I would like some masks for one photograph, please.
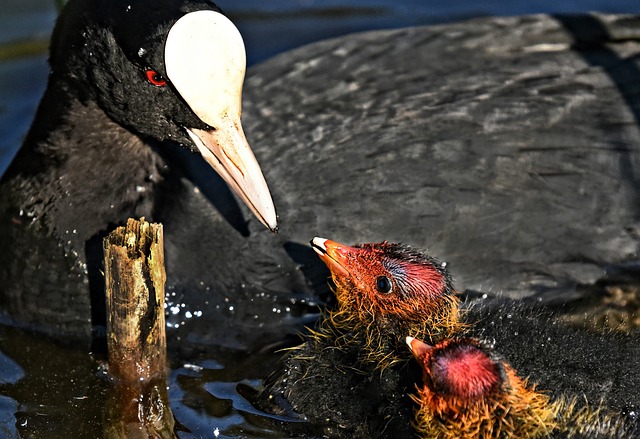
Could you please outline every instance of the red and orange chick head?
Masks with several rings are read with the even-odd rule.
[[[416,412],[415,427],[423,438],[500,438],[504,437],[535,438],[544,437],[555,428],[554,412],[547,396],[527,386],[526,381],[520,379],[512,368],[488,346],[474,339],[450,339],[433,346],[408,336],[406,341],[423,370],[423,387],[418,389],[418,394],[414,399],[419,404]]]
[[[454,294],[451,279],[442,263],[427,255],[407,246],[387,242],[349,246],[321,238],[313,238],[311,245],[325,263],[331,272],[339,307],[331,316],[335,326],[347,326],[355,330],[363,329],[368,332],[367,340],[373,354],[378,349],[396,344],[402,352],[402,342],[406,333],[431,340],[442,338],[452,333],[458,326],[458,300]]]

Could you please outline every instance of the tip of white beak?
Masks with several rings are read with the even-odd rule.
[[[327,239],[322,238],[318,237],[314,237],[310,242],[311,246],[314,250],[317,253],[321,255],[326,253],[326,247],[325,242],[326,244]]]
[[[279,229],[276,216],[274,211],[274,213],[273,217],[268,219],[264,219],[263,223],[270,231],[274,233],[278,233]]]
[[[406,343],[409,347],[410,348],[412,347],[411,343],[415,340],[415,338],[410,336],[407,336],[405,340]]]
[[[313,243],[311,244],[326,249],[325,242],[326,244],[327,239],[319,237],[314,237],[311,242]]]

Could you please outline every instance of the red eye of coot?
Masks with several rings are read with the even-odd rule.
[[[146,71],[145,69],[145,75],[148,82],[153,85],[158,87],[162,87],[167,85],[167,81],[165,80],[161,74],[156,71],[151,69],[147,69]]]

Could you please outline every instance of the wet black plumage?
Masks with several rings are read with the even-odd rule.
[[[420,437],[438,439],[484,439],[508,437],[516,437],[524,439],[549,438],[577,439],[582,438],[606,438],[639,437],[640,432],[637,420],[609,410],[599,403],[588,402],[582,397],[560,392],[552,399],[547,391],[521,376],[493,347],[476,339],[458,338],[445,340],[433,346],[407,336],[407,342],[423,371],[423,378],[414,397],[416,408],[414,425]]]
[[[543,438],[545,431],[559,437],[580,437],[591,434],[595,437],[619,437],[635,431],[640,400],[637,393],[629,390],[640,386],[638,333],[598,332],[568,325],[559,318],[558,310],[536,301],[486,297],[473,300],[467,296],[458,315],[458,305],[449,274],[435,259],[415,251],[397,251],[408,247],[392,243],[364,244],[351,247],[316,238],[312,245],[331,271],[338,304],[305,339],[303,343],[286,354],[280,368],[265,382],[265,390],[259,399],[266,409],[282,414],[297,413],[322,433],[339,437],[390,437],[413,434],[407,427],[409,408],[406,396],[420,379],[400,348],[402,328],[413,336],[419,332],[431,344],[439,344],[453,336],[481,338],[489,343],[488,352],[499,352],[522,377],[527,377],[546,395],[540,396],[522,386],[522,395],[515,393],[516,412],[529,406],[528,398],[534,398],[538,412],[517,414],[515,431]],[[377,283],[383,276],[389,276],[392,287]],[[414,316],[423,320],[425,326],[409,323]],[[405,323],[394,325],[386,323],[390,316]],[[419,295],[410,294],[413,289],[424,292]],[[422,291],[418,285],[431,285]],[[430,269],[415,269],[432,264]],[[506,422],[511,426],[507,409]]]
[[[48,333],[87,339],[94,325],[103,325],[102,237],[129,218],[145,217],[165,225],[167,265],[170,271],[168,287],[175,291],[196,290],[203,294],[202,302],[222,300],[206,294],[210,289],[225,290],[225,273],[232,263],[209,263],[209,250],[229,245],[226,236],[207,226],[222,220],[218,208],[232,217],[245,217],[228,188],[200,156],[186,129],[220,132],[222,126],[212,127],[192,107],[193,102],[183,96],[184,84],[176,83],[167,68],[165,43],[178,20],[197,11],[219,11],[216,5],[207,0],[179,1],[116,1],[70,0],[61,14],[52,37],[48,86],[26,139],[0,182],[0,286],[0,305],[4,319]],[[208,44],[197,57],[217,57],[215,44]],[[247,234],[249,226],[243,223],[227,233]],[[244,48],[240,60],[244,64]]]
[[[27,287],[32,293],[3,291],[2,307],[15,315],[32,316],[48,328],[66,326],[68,334],[86,331],[88,306],[82,274],[65,258],[56,270],[41,261],[64,257],[54,247],[67,232],[83,233],[81,249],[95,245],[94,231],[126,216],[144,215],[164,222],[171,243],[185,240],[189,246],[168,245],[169,288],[191,306],[213,312],[220,292],[236,299],[235,307],[252,306],[246,298],[265,291],[281,298],[293,291],[299,296],[325,290],[326,271],[303,249],[310,233],[330,233],[345,242],[391,240],[409,242],[445,257],[456,276],[458,288],[514,297],[537,296],[564,302],[581,297],[583,286],[591,287],[614,281],[637,282],[638,222],[637,204],[638,134],[638,17],[597,15],[490,18],[446,25],[364,33],[322,42],[283,54],[250,70],[245,90],[244,125],[270,183],[279,214],[280,235],[259,232],[216,182],[202,183],[207,167],[173,148],[160,148],[161,154],[141,148],[128,161],[115,149],[108,169],[144,169],[134,180],[122,179],[113,192],[69,187],[88,196],[78,198],[85,212],[95,211],[104,219],[97,226],[73,211],[61,213],[60,232],[49,245],[23,233],[5,259],[25,261],[9,269],[9,281],[26,269],[37,281]],[[217,339],[209,318],[190,321],[185,329],[201,338]],[[69,283],[65,294],[52,285]],[[37,186],[44,187],[58,178],[56,174]],[[4,221],[19,220],[19,209]],[[112,195],[120,212],[111,213]],[[115,129],[112,139],[128,136]],[[93,176],[93,167],[79,171]],[[42,308],[56,304],[54,313]]]
[[[640,399],[636,393],[628,390],[640,385],[640,347],[638,330],[628,334],[610,331],[598,332],[565,324],[558,317],[558,311],[544,306],[505,299],[490,297],[464,303],[462,317],[468,325],[468,334],[492,341],[496,350],[506,356],[513,367],[523,376],[528,376],[542,388],[559,395],[566,391],[583,396],[594,405],[599,403],[636,418],[640,408]]]

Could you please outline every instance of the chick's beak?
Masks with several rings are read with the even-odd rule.
[[[322,261],[327,265],[333,276],[349,276],[350,274],[347,265],[347,256],[356,249],[352,247],[322,238],[316,237],[311,240],[310,245],[316,252]]]
[[[424,358],[427,354],[433,347],[411,336],[407,336],[405,340],[407,344],[412,352],[415,358],[418,359]]]

